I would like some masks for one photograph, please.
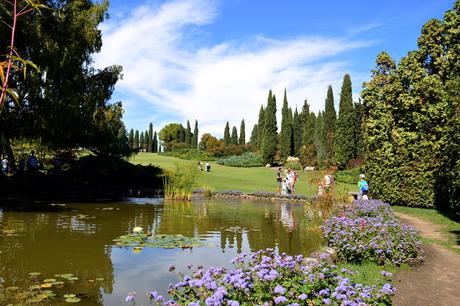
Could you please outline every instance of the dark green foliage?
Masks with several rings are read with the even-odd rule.
[[[318,161],[322,161],[326,159],[325,142],[323,137],[324,125],[323,116],[324,118],[324,113],[320,111],[316,119],[315,126],[314,140],[317,153]]]
[[[192,139],[192,135],[190,123],[187,119],[187,127],[185,133],[185,140],[184,142],[188,145],[186,146],[191,147]]]
[[[341,170],[336,172],[334,176],[334,181],[348,184],[357,185],[358,181],[359,181],[359,177],[361,173],[364,173],[364,169],[361,167],[357,167],[346,170]]]
[[[261,156],[258,154],[251,152],[246,152],[238,156],[234,155],[219,159],[217,162],[219,164],[232,167],[259,167],[263,165],[263,161]]]
[[[364,155],[363,131],[364,119],[363,111],[364,111],[361,101],[355,103],[355,112],[356,116],[355,131],[355,156],[358,157],[363,157]]]
[[[150,152],[157,153],[158,151],[158,142],[157,133],[155,130],[154,135],[152,141],[152,151]]]
[[[314,144],[315,128],[314,114],[310,112],[310,110],[308,102],[305,99],[304,104],[302,110],[301,116],[302,126],[302,138],[301,145],[305,145]]]
[[[147,147],[147,151],[149,152],[153,152],[153,148],[152,150],[153,144],[153,123],[150,123],[149,126],[149,134]]]
[[[276,110],[276,98],[270,90],[269,93],[267,107],[264,112],[263,138],[262,141],[262,156],[264,163],[271,164],[273,163],[276,152],[276,149],[278,137],[277,129]]]
[[[263,149],[262,148],[262,144],[264,136],[265,116],[265,109],[262,104],[259,113],[258,121],[257,126],[258,126],[257,131],[258,132],[257,141],[254,143],[252,144],[259,150]]]
[[[300,153],[300,149],[302,144],[302,118],[300,114],[298,113],[297,106],[296,108],[293,117],[293,126],[292,124],[293,131],[292,135],[293,137],[294,153],[291,155],[299,157]]]
[[[117,153],[108,151],[120,147],[114,143],[119,142],[122,131],[122,110],[121,103],[109,103],[116,83],[122,72],[121,66],[113,66],[102,69],[92,67],[93,54],[100,51],[102,44],[102,35],[98,26],[107,16],[108,1],[97,2],[82,0],[77,2],[73,1],[44,1],[50,9],[42,10],[41,14],[30,13],[20,18],[15,35],[15,48],[21,57],[34,63],[40,70],[29,69],[16,74],[10,81],[10,87],[16,89],[20,97],[18,105],[7,101],[2,107],[0,114],[0,136],[3,140],[0,146],[10,147],[10,139],[40,139],[41,145],[57,150],[81,147],[88,148],[96,154],[107,155]],[[0,50],[4,51],[8,49],[10,31],[4,24],[0,33]],[[0,17],[3,22],[10,22],[11,18],[9,5],[3,3],[0,7]]]
[[[139,149],[140,141],[139,136],[139,132],[137,129],[135,132],[134,141],[133,148],[134,150],[138,150]]]
[[[258,149],[258,139],[259,133],[258,128],[258,124],[255,124],[253,127],[250,138],[250,143],[254,148]]]
[[[349,74],[345,74],[341,90],[339,109],[339,115],[336,124],[336,128],[334,140],[335,152],[335,160],[340,168],[345,168],[350,160],[354,159],[356,155],[356,124],[357,120],[352,99],[352,86]]]
[[[167,124],[162,130],[161,129],[158,136],[160,140],[161,140],[166,152],[174,149],[178,147],[183,147],[184,145],[182,140],[181,142],[181,137],[183,136],[185,137],[184,129],[183,129],[182,125],[181,125],[177,123],[169,123],[171,124]]]
[[[198,127],[198,122],[199,121],[195,120],[195,125],[192,139],[191,148],[193,149],[197,149],[198,145],[198,136],[199,132]]]
[[[237,128],[235,126],[232,128],[231,139],[231,144],[236,145],[238,145],[238,139]]]
[[[323,120],[324,128],[323,132],[323,136],[325,147],[326,157],[329,163],[331,164],[335,162],[334,147],[335,128],[336,120],[336,113],[334,103],[333,91],[331,86],[328,86],[327,97],[325,103],[325,108]]]
[[[186,149],[177,149],[173,151],[168,151],[161,154],[163,155],[176,157],[187,160],[188,160],[211,161],[216,159],[213,154],[210,153],[202,150],[185,148]]]
[[[286,91],[285,89],[284,94],[282,112],[282,118],[280,136],[279,135],[280,143],[279,141],[281,157],[283,161],[290,155],[291,151],[292,126],[292,118],[291,120],[292,113],[289,108],[287,98]],[[291,117],[290,115],[291,112]]]
[[[134,130],[132,129],[131,128],[128,139],[128,143],[131,149],[133,148],[134,140]]]
[[[231,142],[230,130],[229,123],[228,120],[225,126],[224,133],[224,143],[225,145],[229,145]]]
[[[423,26],[422,33],[418,41],[419,49],[409,52],[400,62],[398,67],[387,53],[383,52],[378,55],[371,80],[365,83],[362,94],[364,113],[364,136],[366,152],[366,168],[370,181],[370,191],[372,195],[388,202],[410,206],[450,208],[458,212],[459,194],[458,136],[459,126],[460,48],[458,35],[460,28],[460,1],[456,1],[453,9],[445,13],[444,20],[430,20]]]
[[[181,143],[185,143],[186,134],[186,130],[185,129],[182,125],[181,123],[180,126],[178,138],[178,142]]]
[[[144,132],[141,132],[139,140],[139,150],[142,151],[144,147]]]
[[[241,122],[240,129],[239,143],[240,145],[244,145],[246,144],[245,127],[245,123],[244,118]]]

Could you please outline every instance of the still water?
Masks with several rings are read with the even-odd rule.
[[[322,244],[320,229],[306,220],[304,206],[280,203],[241,201],[209,201],[186,203],[165,203],[160,199],[133,199],[122,203],[62,204],[31,206],[20,209],[0,208],[0,284],[3,288],[3,302],[0,294],[0,304],[5,303],[5,292],[25,295],[24,288],[41,284],[45,278],[59,279],[56,274],[73,273],[79,280],[65,281],[62,288],[51,288],[56,295],[47,305],[68,305],[62,296],[69,293],[78,294],[84,298],[76,305],[123,305],[127,292],[136,291],[136,305],[148,304],[145,294],[153,288],[165,295],[169,284],[178,281],[175,274],[168,272],[168,266],[173,263],[179,271],[186,271],[186,265],[219,266],[231,267],[230,260],[241,252],[247,253],[266,248],[277,248],[279,252],[308,255]],[[133,249],[116,246],[112,240],[130,232],[137,225],[156,234],[181,235],[197,238],[204,242],[206,246],[190,249],[175,249],[145,248],[137,253]],[[32,272],[42,273],[34,279],[28,275]],[[19,287],[9,291],[4,288]]]

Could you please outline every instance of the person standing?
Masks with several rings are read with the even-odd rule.
[[[9,170],[9,163],[8,156],[4,156],[4,157],[1,162],[1,169],[2,171],[5,175],[8,174]]]
[[[39,166],[39,163],[37,157],[35,155],[35,151],[32,150],[30,155],[27,161],[27,165],[29,170],[35,171],[38,170]]]
[[[279,167],[276,175],[277,183],[277,193],[281,193],[282,181],[282,169],[283,168]]]
[[[367,181],[365,180],[365,176],[364,174],[360,174],[360,179],[358,183],[359,191],[359,195],[358,197],[359,199],[368,200],[368,189],[369,189]]]

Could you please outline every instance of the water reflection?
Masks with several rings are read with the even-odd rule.
[[[279,251],[291,254],[308,254],[319,246],[321,241],[319,229],[304,221],[302,206],[268,203],[214,201],[199,203],[164,203],[156,199],[147,204],[140,199],[129,203],[91,204],[71,204],[48,207],[29,207],[19,210],[5,208],[0,211],[0,229],[16,230],[13,236],[0,235],[0,277],[8,285],[27,285],[28,273],[38,271],[49,277],[62,273],[74,273],[82,279],[65,290],[88,293],[89,298],[79,304],[94,305],[117,305],[131,289],[137,292],[142,296],[150,288],[163,288],[164,294],[168,284],[177,280],[166,270],[169,264],[174,264],[181,270],[190,264],[207,266],[214,265],[229,266],[229,262],[237,253],[254,251],[270,247],[277,247]],[[145,249],[139,254],[135,254],[129,249],[114,247],[112,240],[132,230],[136,225],[155,233],[196,237],[206,242],[207,246],[191,250],[169,249]],[[89,282],[97,278],[104,278],[102,282]],[[59,305],[59,301],[55,299],[54,304]]]

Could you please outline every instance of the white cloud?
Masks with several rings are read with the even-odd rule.
[[[123,64],[123,80],[118,83],[116,90],[132,100],[145,100],[163,111],[170,111],[175,117],[192,120],[198,119],[200,123],[200,132],[210,132],[221,136],[226,120],[238,127],[241,119],[245,118],[248,138],[253,125],[257,119],[260,105],[266,102],[268,91],[271,87],[277,97],[278,107],[281,107],[283,90],[287,88],[290,105],[301,107],[306,97],[313,110],[317,111],[323,107],[327,85],[332,84],[337,94],[347,63],[333,60],[329,57],[354,49],[367,46],[368,42],[319,37],[306,37],[287,40],[278,40],[255,36],[249,41],[224,41],[214,46],[196,47],[195,42],[201,38],[192,30],[212,23],[217,16],[217,5],[215,1],[197,0],[177,0],[158,6],[151,4],[142,6],[134,10],[132,14],[103,24],[101,28],[103,32],[103,47],[101,53],[95,56],[96,66],[102,67],[114,64]],[[132,127],[131,122],[127,122],[128,127]]]

